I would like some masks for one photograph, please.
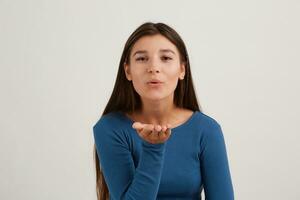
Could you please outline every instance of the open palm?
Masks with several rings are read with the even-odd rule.
[[[166,141],[167,141],[171,134],[171,125],[169,124],[161,126],[162,125],[145,124],[138,122],[134,122],[132,126],[136,130],[140,137],[150,143],[154,144],[163,143]]]

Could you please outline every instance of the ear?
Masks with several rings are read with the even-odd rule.
[[[130,72],[130,69],[128,64],[124,63],[124,70],[126,77],[130,82],[132,79]]]
[[[180,66],[180,76],[179,74],[180,79],[183,79],[185,75],[185,63],[183,62]]]

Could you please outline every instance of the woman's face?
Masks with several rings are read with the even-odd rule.
[[[151,36],[144,36],[137,40],[132,49],[130,55],[130,63],[128,66],[125,62],[124,68],[127,79],[132,81],[136,92],[140,95],[142,99],[145,98],[151,100],[159,100],[169,96],[173,94],[176,88],[179,77],[182,79],[185,74],[185,65],[180,63],[180,56],[176,46],[163,36],[159,34]],[[151,81],[159,81],[162,83],[148,83]]]

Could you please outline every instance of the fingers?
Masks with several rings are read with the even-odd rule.
[[[169,136],[171,135],[171,127],[169,125],[165,133],[165,134]]]
[[[144,126],[143,130],[140,131],[140,134],[144,137],[149,137],[154,131],[154,127],[155,129],[154,125],[150,124],[144,124]]]
[[[132,126],[132,128],[136,129],[138,133],[142,138],[150,141],[155,143],[159,142],[163,142],[167,140],[170,136],[171,132],[171,126],[170,124],[164,125],[159,125],[147,124],[143,124],[139,122],[134,122]]]
[[[155,125],[155,131],[159,132],[163,129],[162,128],[160,125]]]
[[[144,127],[144,125],[142,123],[138,122],[134,122],[132,126],[132,128],[139,130],[143,129]]]
[[[165,132],[167,130],[167,126],[165,125],[163,125],[162,128],[162,132]]]
[[[153,125],[147,124],[143,124],[139,122],[134,122],[132,126],[132,128],[136,129],[138,133],[141,137],[145,137],[149,135],[149,133],[150,135],[153,129]]]
[[[164,142],[170,137],[171,133],[171,128],[170,124],[166,124],[168,125],[163,125],[161,129],[162,130],[157,133],[157,137],[158,141],[163,142]]]
[[[171,125],[170,124],[166,124],[168,125],[164,126],[164,130],[162,134],[161,133],[161,138],[166,139],[168,139],[170,137],[171,133]]]

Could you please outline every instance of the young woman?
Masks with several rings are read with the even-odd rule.
[[[225,143],[221,127],[217,121],[200,110],[194,89],[187,50],[183,41],[176,31],[164,23],[153,23],[147,22],[138,27],[130,36],[125,45],[120,62],[114,89],[102,115],[93,128],[95,142],[94,151],[96,170],[96,183],[97,195],[99,200],[111,199],[115,200],[124,199],[139,200],[172,199],[201,199],[201,191],[204,190],[206,200],[233,200],[234,196]]]

